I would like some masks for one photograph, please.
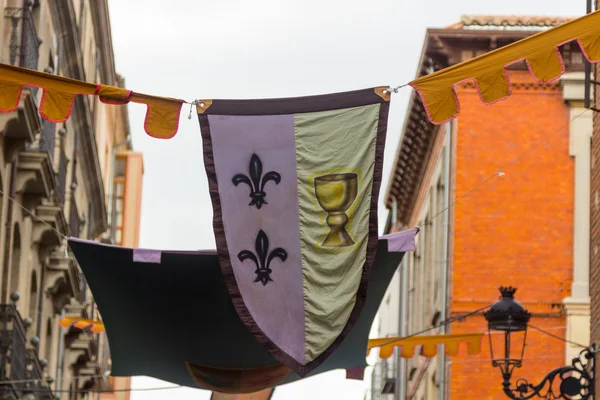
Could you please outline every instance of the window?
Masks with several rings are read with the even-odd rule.
[[[126,159],[121,157],[118,157],[115,162],[115,172],[113,190],[113,210],[112,214],[113,218],[113,224],[114,240],[116,245],[121,245],[123,238],[123,223],[125,192],[125,181]]]
[[[18,291],[19,287],[20,272],[21,250],[20,235],[20,231],[19,227],[15,222],[14,226],[13,237],[13,248],[11,261],[10,282],[9,296],[13,291]]]
[[[36,310],[38,305],[38,282],[35,270],[33,271],[31,276],[30,287],[29,308],[29,312],[28,316],[36,323],[37,323],[38,318]]]
[[[53,334],[53,327],[52,320],[53,319],[49,318],[47,320],[46,333],[45,354],[44,352],[45,357],[47,360],[51,360],[52,353],[53,347],[54,349]]]

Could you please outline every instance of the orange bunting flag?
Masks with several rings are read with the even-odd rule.
[[[591,62],[600,62],[600,10],[579,18],[482,55],[419,78],[409,83],[419,94],[431,123],[441,124],[454,118],[458,115],[460,108],[454,86],[466,81],[474,81],[483,102],[489,104],[505,99],[511,92],[511,83],[505,70],[509,65],[525,60],[530,72],[538,82],[547,83],[557,79],[565,72],[565,66],[558,47],[572,41],[577,41],[585,57]]]
[[[18,107],[21,97],[23,86],[39,87],[43,90],[40,102],[40,114],[43,118],[52,122],[61,123],[68,119],[72,110],[76,95],[97,95],[102,103],[122,105],[131,102],[143,104],[147,106],[144,128],[148,135],[156,138],[167,139],[171,138],[177,133],[181,108],[185,101],[178,99],[152,96],[138,93],[122,88],[99,84],[94,84],[37,71],[4,64],[0,64],[0,112],[9,112],[14,110]]]
[[[443,344],[445,348],[445,355],[456,355],[461,342],[467,342],[468,354],[478,354],[481,350],[481,340],[484,333],[477,333],[473,334],[442,335],[422,336],[417,336],[406,338],[397,337],[388,338],[368,339],[367,357],[373,348],[379,347],[379,357],[385,359],[389,358],[393,353],[395,347],[402,347],[401,355],[404,359],[413,357],[415,350],[415,346],[422,345],[422,355],[426,357],[434,357],[437,353],[437,349],[438,345]]]
[[[59,325],[64,328],[69,328],[71,325],[79,329],[85,329],[89,327],[91,332],[98,333],[104,332],[105,328],[103,323],[99,321],[91,320],[82,318],[74,317],[65,317],[59,321]]]

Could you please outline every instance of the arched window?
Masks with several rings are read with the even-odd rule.
[[[29,304],[29,312],[28,316],[34,321],[34,323],[38,320],[36,311],[38,303],[38,283],[37,276],[34,270],[31,275],[30,289]]]
[[[18,290],[19,285],[20,271],[21,251],[21,247],[20,232],[19,225],[15,223],[13,233],[13,244],[11,260],[10,280],[9,291],[8,295],[10,296],[11,293]]]
[[[51,360],[52,356],[52,351],[55,346],[54,347],[53,338],[53,326],[52,319],[48,317],[46,330],[45,347],[45,352],[44,357],[49,361]]]

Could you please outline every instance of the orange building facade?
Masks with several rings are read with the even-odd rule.
[[[553,368],[567,364],[580,351],[560,338],[587,345],[589,341],[589,186],[591,114],[574,119],[583,109],[584,89],[583,58],[578,48],[567,44],[560,48],[568,71],[558,82],[545,85],[537,83],[522,64],[513,65],[508,72],[512,85],[512,95],[507,99],[491,106],[483,104],[474,83],[466,81],[456,88],[462,111],[457,119],[437,127],[430,123],[418,96],[412,94],[385,201],[390,213],[386,230],[391,231],[420,226],[416,251],[403,261],[380,310],[378,336],[406,336],[428,329],[430,334],[486,332],[480,355],[467,355],[465,347],[458,356],[428,358],[418,355],[408,360],[397,357],[378,362],[373,374],[371,399],[459,399],[505,399],[500,370],[492,367],[486,321],[481,311],[444,327],[442,322],[488,306],[498,298],[500,285],[518,287],[516,297],[532,314],[523,364],[513,375],[513,384],[522,377],[536,384]],[[482,16],[469,16],[446,29],[428,29],[420,62],[420,76],[503,46],[560,23],[561,19]]]
[[[498,294],[499,285],[512,285],[519,288],[516,297],[533,315],[531,324],[565,338],[567,326],[563,300],[570,297],[573,278],[574,170],[574,162],[569,152],[569,108],[565,103],[559,83],[548,86],[538,85],[524,70],[510,73],[514,93],[508,99],[491,107],[483,104],[476,89],[471,85],[463,85],[458,93],[462,108],[461,114],[455,125],[455,181],[454,200],[460,198],[494,174],[502,172],[457,204],[454,210],[454,222],[450,315],[454,317],[488,305]],[[449,393],[451,398],[469,394],[469,398],[504,399],[499,370],[491,367],[489,347],[487,341],[479,357],[467,356],[455,357],[451,360]],[[565,364],[565,343],[531,328],[528,334],[527,347],[522,370],[515,373],[515,377],[525,377],[532,382],[539,382],[551,369]],[[485,320],[480,314],[450,326],[451,333],[485,331]],[[527,151],[555,132],[546,142],[527,153]]]

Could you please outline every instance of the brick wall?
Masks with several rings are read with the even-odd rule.
[[[562,300],[570,295],[573,259],[574,161],[569,155],[568,111],[558,84],[539,86],[525,71],[515,71],[510,73],[514,91],[509,98],[490,107],[483,104],[475,88],[466,86],[459,90],[461,113],[457,120],[458,130],[456,149],[456,199],[460,197],[499,170],[506,176],[493,179],[459,202],[455,207],[453,274],[451,310],[454,316],[488,304],[499,298],[499,285],[518,286],[517,299],[536,316],[531,323],[565,337],[565,319],[562,313]],[[452,357],[450,384],[451,398],[488,399],[503,399],[500,371],[491,367],[489,349],[485,345],[480,357],[466,356]],[[514,375],[537,381],[553,368],[564,365],[565,343],[530,330],[524,367]],[[474,316],[461,323],[451,325],[452,333],[486,331],[486,324],[483,316]],[[565,128],[527,154],[521,155],[560,127]],[[520,155],[520,159],[507,166]]]

